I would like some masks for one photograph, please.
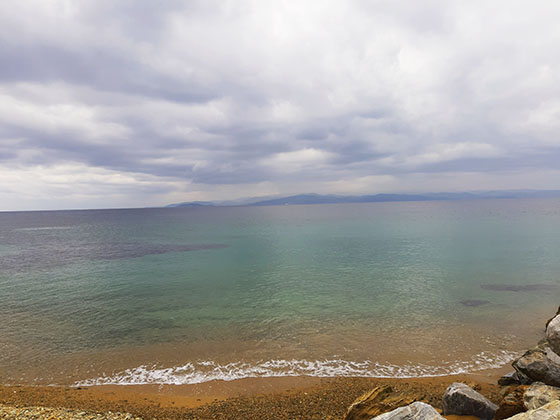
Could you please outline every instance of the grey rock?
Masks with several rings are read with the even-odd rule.
[[[558,355],[560,355],[560,315],[557,315],[548,323],[546,331],[546,337],[551,349]]]
[[[520,372],[514,371],[508,373],[504,375],[498,380],[498,384],[503,386],[516,385],[528,385],[534,382],[528,377]]]
[[[537,409],[518,414],[509,418],[508,420],[560,420],[560,401],[556,400],[549,403]]]
[[[546,350],[547,356],[550,360],[559,366],[560,366],[560,355],[559,355],[553,351],[549,346]]]
[[[431,406],[422,402],[416,402],[407,406],[399,408],[375,417],[371,420],[446,420]]]
[[[535,382],[525,391],[524,398],[524,405],[527,410],[533,410],[541,407],[555,400],[560,400],[560,388],[549,386],[539,382]]]
[[[525,352],[521,357],[512,363],[515,370],[522,373],[534,381],[542,382],[548,385],[555,386],[560,386],[560,357],[552,351],[546,342],[541,342],[538,346]]]
[[[442,402],[443,411],[443,415],[453,414],[460,415],[466,415],[475,416],[485,420],[492,420],[498,406],[468,386],[462,383],[452,383],[447,389],[444,394]]]
[[[545,327],[545,332],[548,327],[549,323],[556,317],[556,315],[560,315],[560,305],[559,307],[554,317],[551,318],[546,322]]]

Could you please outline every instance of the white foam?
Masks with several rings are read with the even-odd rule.
[[[368,360],[359,362],[338,359],[322,360],[286,360],[282,359],[263,361],[253,364],[242,362],[235,362],[227,364],[220,364],[213,361],[206,361],[190,362],[180,366],[165,368],[144,365],[109,376],[103,376],[76,382],[74,386],[113,385],[170,384],[175,385],[194,384],[217,380],[229,381],[245,378],[299,376],[328,377],[358,377],[393,378],[431,377],[465,373],[500,367],[519,356],[518,352],[504,351],[493,354],[482,352],[467,361],[458,361],[437,366],[419,364],[415,365],[404,365],[382,364]]]

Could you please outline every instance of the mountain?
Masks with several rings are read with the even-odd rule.
[[[197,207],[214,206],[214,203],[210,202],[206,202],[197,201],[193,202],[187,202],[172,204],[167,205],[166,207],[170,208],[177,207]]]
[[[484,199],[540,198],[560,198],[560,190],[508,190],[504,191],[489,191],[467,192],[448,193],[392,194],[384,193],[372,195],[345,196],[337,195],[302,194],[284,197],[260,199],[256,198],[243,199],[231,201],[213,202],[187,202],[169,205],[166,207],[189,207],[212,206],[263,206],[286,205],[323,204],[352,203],[391,202],[420,201],[442,201]]]

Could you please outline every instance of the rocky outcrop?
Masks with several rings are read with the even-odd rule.
[[[528,387],[524,394],[524,405],[527,410],[533,410],[541,407],[555,400],[560,400],[560,388],[549,386],[539,382],[537,382]]]
[[[510,418],[509,420],[560,420],[560,400],[556,400],[549,403],[537,409],[518,414]]]
[[[515,370],[525,375],[534,381],[542,382],[548,385],[555,386],[560,386],[560,356],[553,352],[544,340],[538,346],[526,352],[518,359],[512,363]]]
[[[560,315],[557,315],[548,323],[546,331],[546,337],[550,347],[552,351],[553,351],[558,355],[560,355]]]
[[[451,414],[476,416],[484,420],[491,420],[499,407],[485,397],[465,384],[456,382],[451,384],[446,390],[442,400],[443,415]]]
[[[524,385],[520,385],[522,386],[511,387],[508,392],[504,397],[499,406],[495,414],[494,420],[503,420],[522,412],[526,411],[525,403],[524,398],[528,386]]]
[[[408,405],[416,401],[414,397],[408,396],[401,393],[395,392],[391,386],[378,386],[358,398],[349,408],[344,420],[369,420],[376,416],[394,409],[400,407]]]
[[[427,404],[422,402],[416,402],[407,406],[396,409],[392,411],[373,418],[372,420],[445,420],[434,408]]]
[[[498,380],[498,384],[503,386],[518,385],[528,385],[535,382],[521,372],[514,371],[504,375]]]

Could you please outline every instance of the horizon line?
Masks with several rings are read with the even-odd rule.
[[[480,190],[425,192],[390,192],[355,194],[315,193],[283,194],[268,196],[260,196],[239,198],[228,200],[195,200],[169,204],[138,207],[114,207],[80,208],[42,209],[0,210],[1,213],[42,212],[73,211],[130,210],[167,209],[175,208],[189,207],[189,204],[196,208],[197,204],[201,207],[256,207],[262,202],[286,199],[290,198],[306,196],[347,198],[376,197],[385,195],[406,197],[407,196],[434,196],[447,194],[452,195],[468,194],[501,193],[519,194],[528,193],[558,193],[560,199],[560,189],[511,189],[495,190]],[[455,200],[443,198],[430,198],[426,197],[425,199],[419,198],[404,200],[394,200],[362,202],[305,203],[290,203],[286,205],[307,205],[330,204],[367,204],[385,202],[411,202],[434,201],[457,201],[468,200],[468,198],[459,198]],[[553,197],[535,197],[527,196],[523,197],[475,196],[471,200],[482,199],[536,199],[555,198]],[[270,204],[269,206],[282,205],[287,204]],[[236,205],[235,202],[241,202]]]

